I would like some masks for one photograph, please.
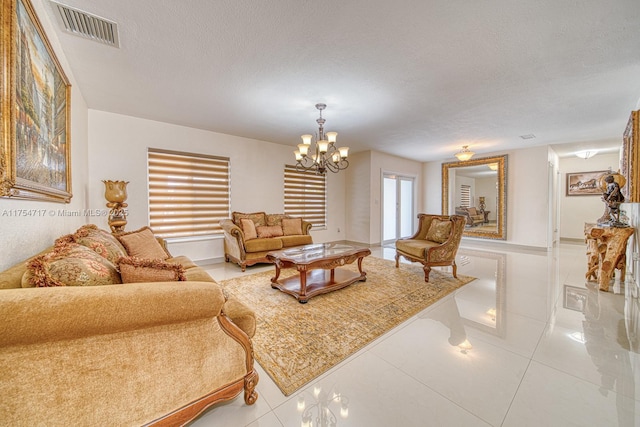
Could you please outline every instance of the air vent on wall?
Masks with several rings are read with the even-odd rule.
[[[78,36],[109,45],[115,47],[119,47],[118,30],[116,23],[68,6],[52,1],[52,5],[54,9],[56,17],[64,30],[74,35]]]

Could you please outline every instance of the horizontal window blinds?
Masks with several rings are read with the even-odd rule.
[[[462,184],[460,188],[461,194],[460,193],[461,199],[461,206],[464,207],[470,207],[471,205],[471,187],[470,185]]]
[[[291,216],[300,217],[312,223],[314,228],[326,227],[326,177],[323,175],[318,175],[313,172],[298,171],[294,166],[286,165],[284,171],[284,213]]]
[[[218,221],[230,217],[230,162],[228,158],[153,149],[148,149],[148,177],[149,223],[155,234],[164,237],[176,237],[210,235],[223,233]]]

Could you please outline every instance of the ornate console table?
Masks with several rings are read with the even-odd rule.
[[[588,270],[585,276],[587,280],[593,279],[598,281],[599,289],[603,291],[608,291],[610,282],[616,269],[620,269],[620,280],[624,281],[625,277],[626,261],[626,252],[627,240],[634,232],[634,228],[630,227],[599,227],[592,224],[585,224],[585,235],[587,246]]]

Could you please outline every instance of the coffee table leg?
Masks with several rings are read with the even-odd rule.
[[[307,271],[305,270],[299,270],[300,278],[300,292],[298,298],[299,302],[303,304],[308,302],[307,301],[306,294],[306,289]]]
[[[361,257],[359,258],[358,259],[358,269],[361,276],[360,282],[361,281],[366,281],[366,271],[365,273],[362,269],[362,262],[364,258],[365,257]]]
[[[280,268],[276,262],[275,267],[275,278],[274,276],[271,280],[272,284],[272,288],[277,288],[273,285],[276,284],[280,274]]]

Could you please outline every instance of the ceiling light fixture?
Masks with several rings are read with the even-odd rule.
[[[316,136],[315,149],[310,151],[313,135],[307,134],[301,136],[303,143],[298,145],[298,150],[293,151],[297,162],[295,167],[299,171],[314,171],[319,175],[324,175],[328,170],[334,173],[347,168],[349,164],[347,160],[349,147],[344,147],[336,148],[335,144],[337,136],[337,132],[324,132],[324,127],[325,120],[322,116],[322,110],[326,109],[326,104],[319,103],[314,106],[320,111],[320,116],[316,121],[320,127]],[[315,151],[315,154],[310,154]]]
[[[576,156],[585,160],[590,158],[597,154],[598,151],[596,150],[585,150],[587,151],[583,151],[575,153]]]
[[[493,163],[488,165],[489,169],[491,169],[493,171],[497,171],[499,166],[498,165],[497,163]]]
[[[459,161],[466,161],[472,158],[475,153],[469,150],[467,145],[463,146],[461,151],[455,154],[455,157],[457,157]]]

